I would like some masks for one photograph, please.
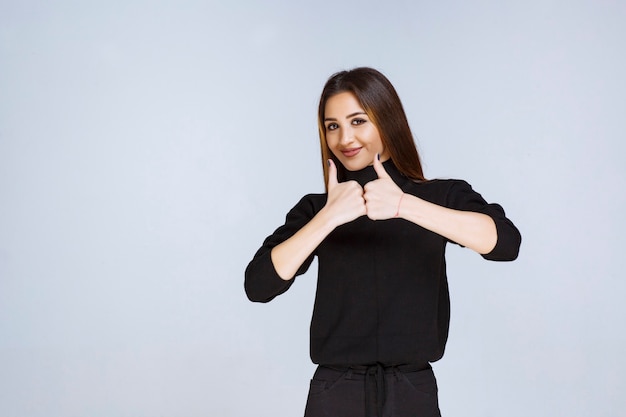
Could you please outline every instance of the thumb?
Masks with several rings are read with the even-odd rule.
[[[328,190],[329,190],[338,184],[337,175],[337,169],[334,162],[330,157],[327,161],[328,165]]]
[[[380,154],[377,154],[374,159],[373,166],[379,178],[390,178],[389,174],[386,171],[382,163],[379,158],[380,158]]]

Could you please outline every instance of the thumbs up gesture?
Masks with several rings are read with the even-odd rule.
[[[374,157],[373,166],[378,176],[378,179],[371,181],[365,185],[363,196],[365,200],[367,215],[371,220],[382,220],[392,218],[398,216],[401,202],[404,193],[395,183],[386,171],[378,156]]]
[[[366,210],[365,201],[363,197],[363,188],[355,181],[350,181],[339,183],[337,179],[337,169],[332,159],[329,159],[328,199],[325,207],[324,207],[333,223],[337,226],[347,223],[366,214]]]

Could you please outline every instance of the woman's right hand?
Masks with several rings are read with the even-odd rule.
[[[350,181],[339,183],[337,179],[337,170],[332,160],[329,162],[328,198],[325,206],[304,226],[288,239],[272,249],[271,254],[272,262],[277,273],[283,280],[289,280],[293,278],[302,264],[325,238],[337,227],[354,220],[366,214],[366,208],[363,193],[363,189],[356,181]]]
[[[365,201],[363,197],[363,188],[355,181],[350,181],[339,183],[337,179],[337,169],[332,159],[329,159],[328,197],[325,207],[321,210],[324,210],[330,222],[336,227],[354,220],[362,216],[367,214],[366,209]]]

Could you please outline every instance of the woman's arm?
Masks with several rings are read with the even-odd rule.
[[[365,206],[362,187],[352,180],[338,185],[336,177],[336,167],[330,162],[328,192],[325,201],[321,201],[315,196],[306,196],[287,214],[285,223],[266,239],[245,270],[244,288],[249,299],[256,302],[268,302],[289,289],[295,276],[305,273],[312,261],[314,252],[323,239],[338,226],[351,221],[365,214]]]
[[[289,280],[293,278],[300,267],[304,262],[324,239],[334,228],[330,219],[323,209],[317,214],[309,222],[291,237],[272,249],[271,254],[271,259],[274,267],[278,275],[284,280]]]
[[[469,248],[481,254],[490,253],[496,245],[498,237],[495,223],[493,219],[485,214],[468,211],[463,211],[446,208],[411,195],[405,194],[399,207],[398,217],[403,218],[461,245]]]
[[[271,260],[278,275],[284,280],[292,279],[302,264],[325,238],[338,226],[351,221],[366,214],[365,203],[363,197],[363,189],[357,182],[353,181],[338,183],[337,178],[337,171],[333,162],[329,159],[329,171],[328,198],[325,206],[303,227],[291,237],[272,249],[271,254]]]
[[[402,218],[440,235],[450,240],[475,251],[482,255],[490,254],[496,247],[499,237],[499,230],[493,218],[489,215],[469,210],[459,210],[438,205],[405,193],[398,187],[387,173],[379,160],[374,159],[374,166],[379,178],[365,185],[364,197],[366,201],[367,215],[374,220],[381,220],[397,217]],[[513,242],[509,246],[518,246],[507,251],[501,259],[516,258],[519,246],[519,232],[511,225],[511,235],[516,235],[506,241]]]

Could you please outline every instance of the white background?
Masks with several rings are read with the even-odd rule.
[[[323,191],[315,116],[318,97],[325,80],[336,71],[362,65],[375,67],[390,77],[402,99],[430,178],[464,178],[489,201],[501,203],[524,235],[520,258],[512,263],[489,263],[468,250],[450,246],[448,258],[452,305],[451,333],[445,357],[435,364],[443,416],[485,417],[496,416],[621,416],[626,408],[625,257],[626,170],[622,164],[626,137],[626,2],[604,0],[456,1],[236,1],[0,1],[0,416],[129,416],[301,416],[313,367],[308,357],[308,330],[316,278],[315,266],[285,294],[267,305],[250,303],[243,292],[243,271],[256,250],[304,193]]]

